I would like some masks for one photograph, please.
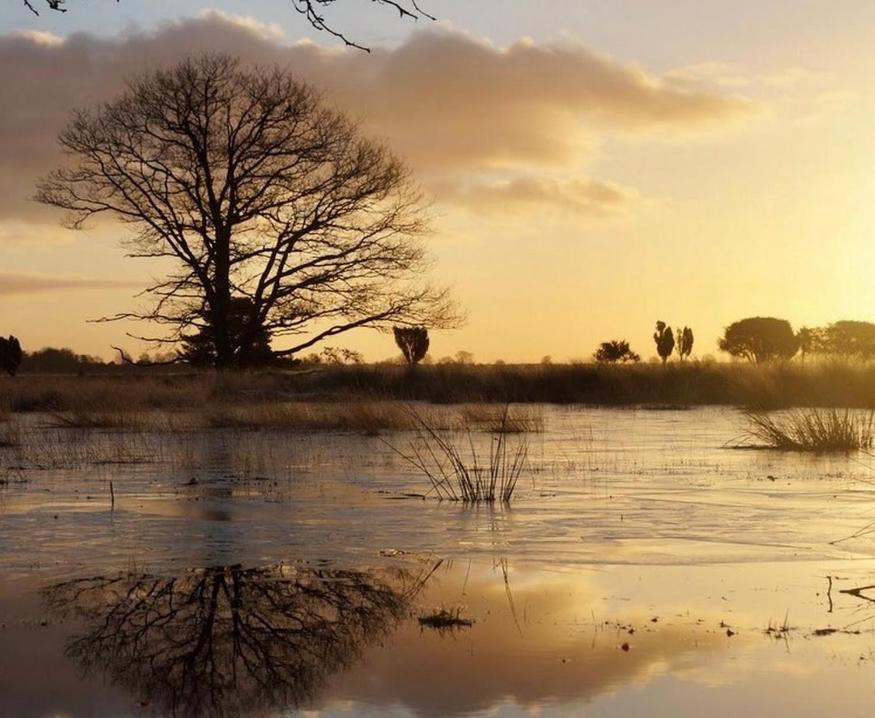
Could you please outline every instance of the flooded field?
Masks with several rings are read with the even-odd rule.
[[[528,462],[511,505],[439,502],[429,495],[429,481],[399,456],[414,439],[410,432],[362,434],[232,429],[177,431],[57,428],[40,414],[8,419],[0,453],[0,716],[252,715],[372,716],[563,715],[611,716],[869,715],[875,694],[875,460],[865,453],[832,457],[728,448],[744,431],[741,416],[729,408],[649,411],[544,408],[543,431],[508,436],[508,442],[528,442]],[[471,435],[482,456],[495,439],[488,431]]]

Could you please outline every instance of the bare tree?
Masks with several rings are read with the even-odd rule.
[[[334,25],[327,20],[324,14],[324,9],[335,4],[337,0],[291,0],[294,9],[306,18],[311,25],[318,30],[326,32],[339,39],[348,46],[369,52],[370,49],[352,40],[342,32],[336,30]],[[401,19],[416,20],[424,19],[435,20],[436,18],[422,9],[416,0],[370,0],[374,4],[383,6],[396,11]],[[51,10],[62,12],[67,12],[67,0],[43,0],[44,4]],[[40,14],[33,0],[23,0],[24,6],[36,15]]]
[[[131,256],[174,260],[176,272],[144,290],[157,301],[148,310],[118,314],[107,319],[142,319],[169,325],[169,332],[143,340],[174,343],[207,329],[214,346],[215,365],[220,368],[248,363],[255,343],[267,336],[292,342],[274,355],[289,356],[331,337],[362,326],[387,330],[394,325],[452,327],[461,320],[446,290],[422,282],[429,262],[419,238],[428,230],[422,199],[405,166],[383,146],[361,137],[354,123],[325,105],[313,89],[280,68],[244,68],[236,59],[223,55],[210,55],[135,79],[121,97],[96,109],[77,111],[59,139],[71,162],[40,180],[36,199],[68,211],[67,225],[78,229],[89,220],[107,214],[134,229]]]

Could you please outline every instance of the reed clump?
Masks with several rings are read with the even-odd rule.
[[[509,503],[513,497],[518,481],[527,465],[529,443],[521,437],[513,444],[508,432],[499,430],[492,435],[487,458],[482,458],[483,450],[478,451],[474,435],[470,428],[464,432],[444,431],[430,424],[427,419],[413,410],[408,412],[417,425],[416,436],[406,453],[387,443],[392,450],[419,471],[429,480],[432,490],[439,499],[469,503],[496,502]]]
[[[792,451],[833,452],[847,452],[871,448],[875,434],[875,412],[857,412],[849,410],[811,408],[807,409],[798,409],[776,413],[752,410],[744,412],[747,422],[746,434],[747,440],[760,443],[746,445]]]

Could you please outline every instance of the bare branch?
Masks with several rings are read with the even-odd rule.
[[[311,26],[320,31],[325,32],[340,40],[347,46],[368,52],[370,49],[349,39],[343,32],[337,30],[327,21],[322,13],[322,8],[336,4],[336,0],[291,0],[292,5],[297,12],[304,16]],[[437,19],[422,9],[416,0],[371,0],[376,4],[390,7],[396,11],[401,19],[415,20],[426,19],[433,21]],[[44,0],[49,9],[61,12],[67,12],[66,0]],[[32,0],[23,0],[24,6],[34,14],[40,15]]]

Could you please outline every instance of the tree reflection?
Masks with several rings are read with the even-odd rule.
[[[175,715],[227,715],[295,705],[311,697],[328,675],[350,665],[367,645],[382,638],[394,627],[438,565],[415,571],[399,568],[364,571],[284,564],[246,569],[235,565],[193,570],[175,578],[133,574],[76,579],[51,586],[44,592],[49,608],[59,615],[84,619],[87,632],[71,639],[66,652],[87,671],[97,670],[136,693],[157,710]]]

